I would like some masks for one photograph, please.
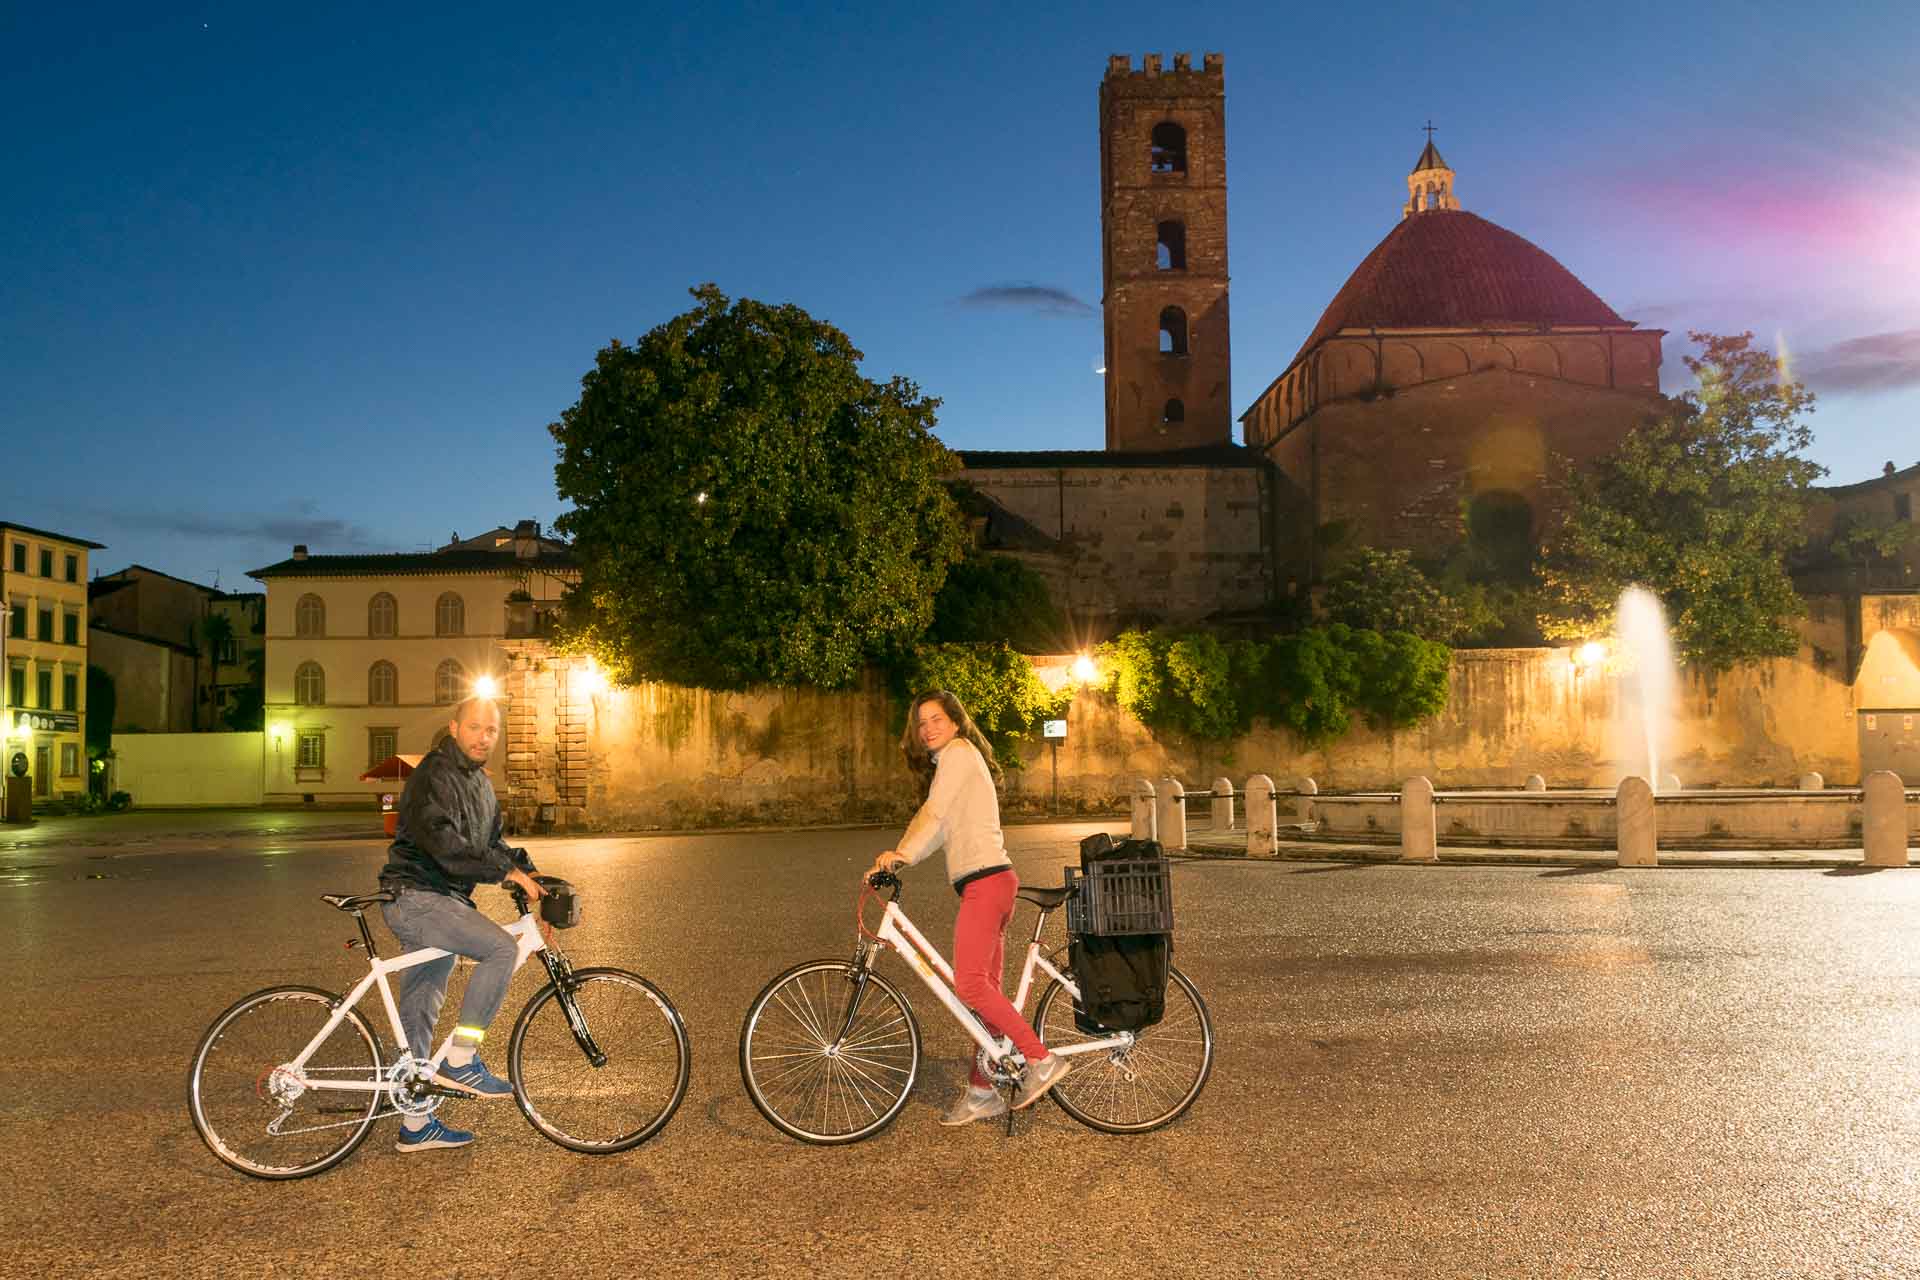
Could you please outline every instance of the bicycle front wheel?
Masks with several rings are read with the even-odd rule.
[[[373,1085],[381,1080],[380,1047],[374,1032],[357,1010],[349,1010],[297,1072],[288,1066],[324,1027],[341,997],[316,988],[289,986],[259,991],[242,999],[217,1017],[195,1050],[188,1078],[188,1103],[193,1126],[213,1153],[230,1167],[256,1178],[282,1180],[317,1174],[343,1161],[367,1136],[386,1092],[370,1088],[325,1088],[327,1084]]]
[[[566,997],[551,982],[531,998],[516,1022],[509,1045],[509,1074],[519,1108],[536,1131],[559,1145],[591,1155],[627,1151],[653,1136],[669,1122],[686,1095],[690,1078],[690,1043],[681,1017],[666,996],[640,975],[611,967],[577,970]],[[596,1066],[576,1032],[575,1015],[579,1030],[605,1059]]]
[[[1072,1071],[1049,1094],[1074,1120],[1108,1133],[1142,1133],[1161,1127],[1184,1113],[1198,1097],[1210,1074],[1213,1057],[1213,1036],[1208,1010],[1194,985],[1176,968],[1170,967],[1163,1020],[1136,1033],[1135,1043],[1126,1049],[1097,1050],[1071,1055]],[[1080,1030],[1075,1021],[1072,995],[1056,979],[1047,987],[1036,1008],[1035,1030],[1050,1049],[1098,1038]]]
[[[752,1002],[741,1031],[740,1064],[743,1082],[754,1105],[773,1126],[802,1141],[829,1145],[855,1142],[883,1129],[903,1109],[917,1076],[921,1050],[920,1032],[908,1002],[891,983],[846,961],[824,960],[802,964],[776,977]]]

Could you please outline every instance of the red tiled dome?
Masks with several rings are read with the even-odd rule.
[[[1528,328],[1545,325],[1623,325],[1627,323],[1554,258],[1525,239],[1469,212],[1431,209],[1404,218],[1362,262],[1329,305],[1294,361],[1343,328]]]

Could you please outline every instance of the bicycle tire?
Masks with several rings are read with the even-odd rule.
[[[1213,1059],[1214,1041],[1208,1009],[1196,988],[1178,968],[1169,967],[1165,1014],[1161,1021],[1138,1032],[1130,1049],[1070,1055],[1072,1070],[1049,1094],[1070,1117],[1098,1131],[1117,1134],[1145,1133],[1174,1121],[1194,1104],[1209,1078]],[[1043,1041],[1053,1048],[1097,1038],[1079,1030],[1074,1020],[1072,997],[1057,979],[1049,983],[1036,1008],[1035,1028]]]
[[[338,994],[306,986],[284,986],[254,991],[216,1017],[196,1047],[187,1077],[188,1108],[194,1129],[218,1159],[245,1175],[266,1180],[288,1180],[318,1174],[340,1163],[368,1137],[386,1092],[351,1093],[289,1086],[275,1094],[275,1069],[300,1053],[342,1000]],[[341,1023],[309,1061],[305,1071],[341,1078],[381,1079],[382,1052],[378,1036],[357,1009],[349,1009]],[[266,1125],[284,1125],[290,1117],[296,1117],[293,1130],[268,1134]],[[322,1119],[335,1113],[350,1118]]]
[[[603,967],[574,971],[570,995],[606,1062],[595,1068],[575,1038],[556,985],[549,983],[530,998],[515,1024],[509,1044],[508,1073],[520,1111],[538,1133],[565,1148],[587,1154],[611,1154],[629,1150],[655,1135],[671,1120],[687,1094],[691,1069],[690,1043],[684,1023],[672,1002],[646,978],[622,969]]]
[[[916,1080],[921,1057],[921,1033],[909,1002],[892,983],[870,969],[850,1020],[848,1006],[856,966],[840,959],[801,963],[774,978],[754,999],[742,1024],[739,1067],[749,1099],[769,1122],[787,1135],[816,1145],[838,1145],[859,1141],[885,1128],[902,1110]],[[841,1026],[850,1028],[837,1047]]]

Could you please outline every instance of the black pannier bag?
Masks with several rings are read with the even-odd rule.
[[[1171,948],[1172,914],[1169,863],[1157,841],[1127,839],[1116,842],[1104,832],[1082,841],[1081,870],[1067,869],[1067,880],[1080,890],[1068,901],[1069,963],[1082,997],[1074,1004],[1076,1027],[1090,1035],[1121,1030],[1139,1031],[1155,1024],[1163,1018]]]

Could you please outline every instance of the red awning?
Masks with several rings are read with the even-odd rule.
[[[360,780],[364,782],[395,780],[405,780],[424,758],[423,754],[399,754],[387,758],[360,775]]]

